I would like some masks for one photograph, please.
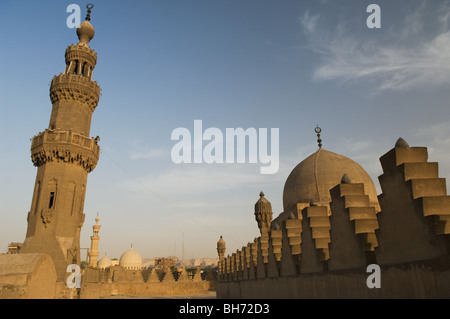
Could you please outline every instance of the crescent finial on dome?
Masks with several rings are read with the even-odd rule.
[[[91,9],[94,7],[93,4],[89,4],[87,5],[86,6],[87,10],[87,14],[85,19],[86,21],[90,21],[90,17]]]
[[[315,131],[317,134],[317,138],[318,138],[317,140],[319,148],[319,149],[322,148],[322,140],[320,136],[321,131],[322,131],[320,127],[317,125],[315,129]]]

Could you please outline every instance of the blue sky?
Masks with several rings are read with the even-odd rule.
[[[91,136],[100,136],[101,156],[96,169],[89,175],[85,205],[86,218],[81,235],[81,247],[88,247],[95,216],[99,213],[101,226],[100,254],[118,258],[131,245],[145,257],[181,255],[183,245],[185,258],[216,257],[216,242],[223,234],[230,254],[260,234],[252,211],[262,189],[272,204],[275,217],[282,211],[282,194],[285,180],[294,167],[317,149],[315,129],[317,123],[322,129],[323,148],[353,158],[372,176],[380,194],[377,177],[382,173],[378,158],[391,149],[400,136],[411,145],[428,147],[430,161],[439,161],[440,177],[450,177],[450,1],[388,0],[281,1],[269,0],[209,0],[95,1],[91,17],[96,33],[90,45],[99,55],[93,78],[101,86],[102,94],[92,119]],[[84,21],[86,2],[66,1],[3,1],[0,5],[0,77],[2,153],[0,160],[0,251],[5,251],[9,241],[24,241],[36,170],[30,159],[30,138],[47,128],[51,110],[48,88],[52,77],[64,71],[64,53],[67,46],[78,41],[75,30],[66,27],[67,5],[74,3],[80,5]],[[280,169],[274,175],[260,175],[260,164],[173,164],[169,153],[176,142],[171,140],[171,132],[180,126],[193,130],[194,120],[202,120],[204,128],[279,128]],[[381,29],[368,29],[366,7],[373,2],[381,6]]]

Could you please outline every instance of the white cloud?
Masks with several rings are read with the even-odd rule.
[[[381,91],[385,90],[404,91],[419,88],[440,87],[450,84],[450,33],[446,28],[450,11],[448,7],[444,12],[440,11],[436,13],[436,23],[440,24],[437,32],[425,38],[423,16],[418,9],[405,18],[402,25],[402,32],[397,32],[395,36],[390,34],[391,38],[385,36],[381,37],[358,38],[347,30],[341,21],[330,34],[316,27],[317,16],[311,16],[307,10],[301,19],[303,28],[308,36],[310,48],[321,57],[322,62],[316,69],[313,75],[313,80],[320,81],[336,80],[352,84],[367,81],[375,88]],[[441,9],[445,6],[439,6]]]
[[[315,30],[316,32],[317,25],[320,18],[320,15],[313,15],[312,17],[309,11],[310,10],[306,10],[303,16],[299,18],[299,20],[306,34],[312,34]]]
[[[271,182],[278,181],[280,174],[268,175],[263,175],[259,174],[259,165],[254,165],[232,164],[200,165],[188,164],[176,166],[158,175],[145,176],[134,180],[130,180],[124,183],[124,187],[133,192],[141,192],[148,193],[149,190],[157,189],[159,194],[176,194],[180,196],[190,195],[207,194],[214,193],[222,190],[237,189],[250,186],[255,186]]]
[[[411,49],[379,46],[374,48],[370,46],[356,48],[351,41],[342,40],[330,47],[330,56],[314,73],[314,80],[342,80],[349,82],[363,80],[376,80],[379,90],[407,90],[422,87],[428,87],[438,85],[447,85],[450,81],[450,66],[448,62],[450,58],[450,31],[437,36],[427,43],[422,43]]]
[[[159,149],[148,149],[146,150],[132,151],[130,155],[130,159],[135,160],[146,159],[150,159],[162,157],[166,154],[165,153],[163,150]]]

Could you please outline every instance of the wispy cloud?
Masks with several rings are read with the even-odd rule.
[[[312,78],[317,81],[337,80],[349,84],[367,81],[374,87],[381,91],[388,90],[399,91],[448,85],[450,81],[450,32],[447,28],[450,15],[449,1],[434,7],[435,23],[439,24],[435,32],[425,35],[423,10],[430,2],[423,2],[421,6],[405,18],[399,32],[378,38],[374,37],[365,38],[361,36],[357,37],[347,29],[342,21],[331,31],[325,31],[323,27],[317,28],[317,16],[311,15],[307,10],[303,15],[300,20],[305,32],[308,36],[310,48],[319,55],[322,61],[317,67]]]
[[[303,16],[299,18],[300,23],[306,35],[307,34],[311,34],[315,32],[320,18],[320,15],[311,15],[311,13],[307,10],[306,10],[303,15]]]
[[[150,159],[162,157],[166,154],[163,150],[159,149],[145,149],[147,150],[132,151],[130,155],[130,159],[135,160],[146,159]]]
[[[180,196],[217,193],[222,190],[238,189],[248,187],[257,187],[260,185],[275,182],[279,182],[279,174],[275,174],[270,176],[259,174],[259,167],[249,165],[235,164],[221,164],[213,165],[192,165],[188,167],[184,165],[176,166],[156,175],[146,176],[124,182],[123,186],[132,192],[139,193],[148,193],[149,191],[157,189],[159,194],[165,195],[176,194]]]

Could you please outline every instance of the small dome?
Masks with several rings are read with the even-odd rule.
[[[130,248],[130,249],[123,253],[120,258],[119,261],[119,266],[121,266],[125,268],[134,269],[139,269],[143,267],[142,264],[142,259],[140,255],[137,251],[132,248]]]
[[[266,195],[261,191],[259,195],[260,197],[260,198],[255,204],[255,213],[262,212],[267,212],[271,213],[272,211],[271,203],[264,197]]]
[[[112,266],[112,261],[106,255],[98,261],[97,267],[103,269],[107,268],[111,266]]]
[[[221,237],[220,235],[220,238],[218,242],[217,241],[217,246],[218,250],[220,248],[225,248],[226,246],[225,240],[224,242],[222,235]]]
[[[285,184],[283,194],[283,201],[284,211],[286,212],[294,208],[297,203],[315,203],[318,205],[328,205],[331,200],[330,189],[341,183],[344,173],[352,183],[363,183],[366,193],[369,197],[370,203],[376,207],[379,212],[379,206],[376,189],[372,180],[366,171],[357,163],[347,157],[322,149],[317,151],[304,160],[294,168],[288,177]]]
[[[95,33],[94,27],[92,25],[89,21],[85,21],[81,23],[77,29],[77,35],[81,44],[88,44],[90,40],[94,37]]]

